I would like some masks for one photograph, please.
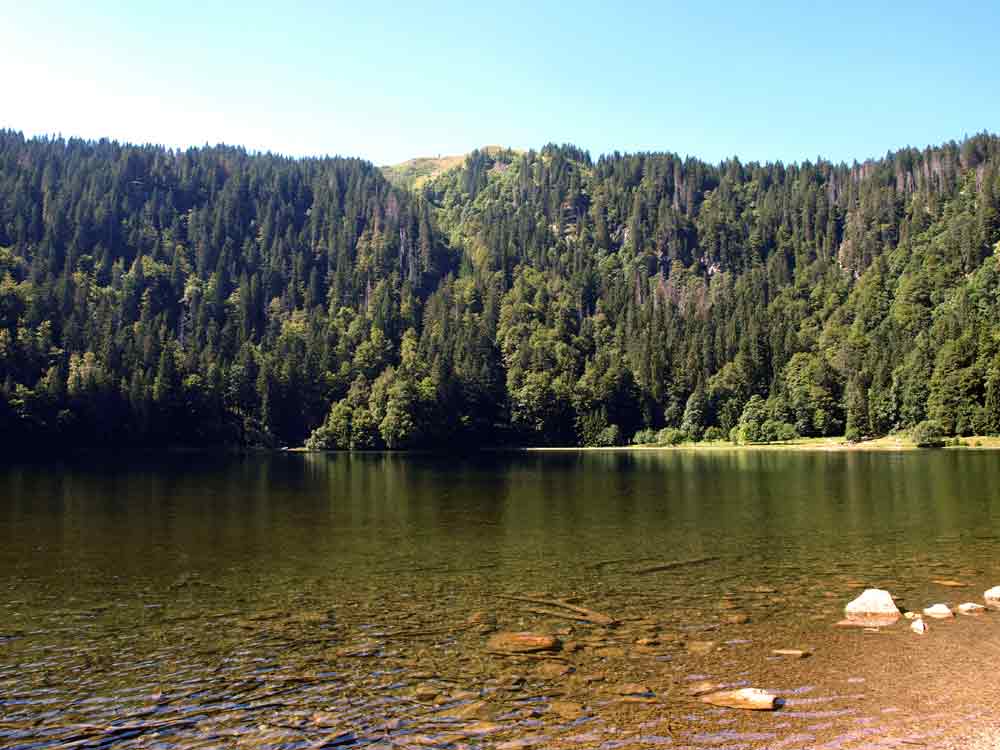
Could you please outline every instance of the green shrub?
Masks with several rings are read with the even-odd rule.
[[[937,420],[925,420],[914,427],[911,433],[911,438],[918,447],[943,447],[945,444],[945,434],[942,426]]]
[[[726,440],[726,432],[720,427],[716,426],[712,426],[707,428],[703,436],[703,440],[709,442]]]
[[[650,428],[644,428],[635,433],[631,441],[633,445],[647,445],[656,443],[657,436],[656,431]]]
[[[688,440],[688,436],[686,432],[677,428],[668,427],[658,431],[656,440],[657,444],[671,446],[678,445]]]
[[[594,437],[592,445],[596,447],[611,447],[619,444],[619,429],[617,425],[613,424],[604,428]]]
[[[799,436],[794,426],[787,422],[772,419],[768,419],[761,425],[760,434],[760,439],[765,442],[787,442],[797,439]]]

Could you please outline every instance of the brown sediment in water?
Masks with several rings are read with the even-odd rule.
[[[127,745],[152,736],[167,747],[206,747],[229,739],[244,747],[424,747],[571,748],[681,746],[688,748],[889,748],[922,743],[931,747],[974,747],[960,742],[1000,715],[1000,683],[994,663],[1000,652],[1000,616],[963,617],[934,626],[926,639],[910,634],[905,622],[870,633],[832,628],[833,621],[853,590],[837,579],[820,582],[844,592],[841,601],[818,596],[817,586],[785,579],[785,584],[726,587],[726,595],[755,616],[750,624],[727,624],[717,600],[668,596],[652,601],[632,598],[621,575],[611,575],[584,588],[545,593],[510,589],[501,596],[477,594],[455,579],[437,598],[360,591],[328,610],[316,609],[322,598],[299,593],[276,605],[247,611],[157,616],[153,643],[139,643],[109,621],[103,635],[71,650],[75,626],[103,613],[62,612],[63,636],[45,629],[9,640],[5,657],[38,665],[36,675],[1,673],[0,682],[15,703],[0,724],[0,739],[25,748]],[[723,689],[760,686],[783,699],[778,711],[762,714],[704,705],[691,687],[706,680]],[[489,643],[497,630],[515,628],[553,635],[562,649],[543,653],[491,653]],[[543,598],[566,603],[584,612],[606,611],[618,624],[602,627],[584,619],[574,623],[532,612],[534,600]],[[59,696],[57,713],[25,710],[33,697]],[[788,660],[773,651],[792,648],[809,650],[812,658]],[[127,687],[138,674],[160,677],[143,691]],[[59,666],[64,680],[75,674],[75,689],[54,690]],[[193,626],[201,632],[195,652],[185,653]],[[911,609],[923,602],[923,590],[906,596]],[[217,634],[208,644],[202,637],[209,628]]]

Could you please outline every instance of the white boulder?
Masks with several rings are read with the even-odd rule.
[[[964,615],[978,615],[984,613],[986,609],[984,606],[976,603],[968,602],[960,604],[957,608],[958,612]]]
[[[853,621],[860,625],[891,625],[902,616],[900,612],[888,591],[877,589],[866,589],[862,594],[845,606],[845,614],[848,621]]]
[[[912,621],[910,628],[913,632],[918,634],[923,635],[927,633],[929,628],[928,627],[922,618],[917,618]]]
[[[987,607],[995,609],[1000,609],[1000,586],[996,586],[984,592],[984,599]]]
[[[938,603],[924,609],[923,612],[924,616],[940,619],[944,619],[954,617],[954,614],[948,606],[942,603]]]

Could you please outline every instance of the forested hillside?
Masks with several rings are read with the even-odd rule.
[[[492,149],[471,153],[461,166],[396,188],[373,165],[354,159],[289,159],[224,147],[179,151],[75,140],[27,140],[16,132],[0,131],[0,426],[8,446],[67,450],[303,444],[331,448],[393,448],[501,445],[599,445],[721,437],[750,441],[845,433],[856,440],[933,421],[947,434],[1000,432],[1000,138],[987,135],[853,165],[707,163],[666,153],[592,157],[569,145],[522,153]]]

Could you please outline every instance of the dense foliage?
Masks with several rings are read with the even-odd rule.
[[[861,165],[705,163],[668,154],[591,156],[572,146],[547,146],[539,152],[483,151],[406,191],[366,162],[340,158],[295,160],[223,147],[179,151],[75,140],[31,140],[0,130],[0,423],[8,445],[66,448],[249,445],[378,448],[536,444],[614,445],[654,436],[664,442],[703,437],[753,441],[840,434],[856,439],[932,422],[943,435],[1000,432],[1000,139],[986,134],[924,151],[907,149]]]

